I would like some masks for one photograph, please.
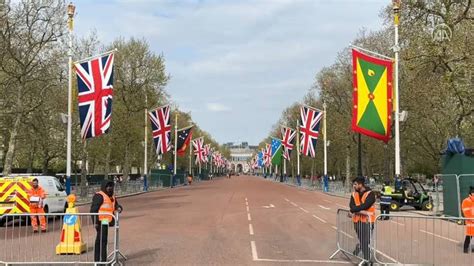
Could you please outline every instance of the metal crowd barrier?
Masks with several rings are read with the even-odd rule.
[[[107,232],[106,259],[95,261],[94,257],[96,237],[98,233],[92,218],[99,215],[96,213],[84,213],[64,214],[48,213],[43,215],[46,218],[47,226],[46,232],[41,232],[41,225],[38,232],[33,232],[33,228],[30,224],[33,214],[13,214],[5,215],[5,225],[0,230],[0,265],[32,265],[59,264],[63,265],[68,264],[80,264],[101,265],[122,264],[119,260],[119,256],[125,257],[120,253],[118,243],[119,229],[118,224],[119,216],[110,215],[116,220],[115,226],[111,226]],[[101,231],[99,236],[98,251],[102,253],[102,238],[105,231]],[[70,226],[77,221],[80,221],[80,235],[74,226]],[[63,224],[69,224],[68,228],[63,228]],[[59,249],[59,254],[57,248],[62,242],[62,246]],[[40,217],[38,217],[38,225],[40,224]]]
[[[354,216],[348,210],[338,209],[337,213],[336,222],[337,228],[336,232],[337,242],[337,250],[331,255],[330,259],[334,258],[339,253],[341,253],[349,259],[356,258],[361,261],[359,265],[361,265],[372,260],[371,246],[373,241],[372,239],[373,225],[374,224],[361,222],[354,223],[352,217]],[[362,218],[369,219],[368,215],[358,214]]]
[[[376,262],[387,265],[392,264],[443,265],[474,265],[474,236],[471,240],[471,244],[468,249],[468,253],[464,253],[463,247],[465,238],[465,224],[466,218],[450,217],[442,217],[411,215],[388,214],[390,215],[379,215],[376,220],[375,227],[375,234],[374,249],[376,250],[374,258]]]

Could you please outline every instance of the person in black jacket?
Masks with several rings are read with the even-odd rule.
[[[95,243],[94,258],[96,262],[103,262],[107,261],[107,253],[108,231],[109,226],[115,226],[115,219],[108,215],[104,215],[101,220],[100,216],[91,216],[97,232]],[[103,213],[107,208],[108,203],[112,203],[110,210],[112,211],[106,212],[113,215],[115,211],[122,212],[122,207],[115,198],[114,193],[114,182],[110,180],[104,180],[101,186],[101,190],[94,195],[91,203],[90,213],[99,213],[99,209]]]
[[[362,250],[364,259],[370,261],[370,252],[369,248],[370,240],[370,232],[373,228],[374,224],[373,224],[375,216],[375,205],[376,199],[375,195],[370,188],[365,185],[365,181],[364,177],[357,177],[353,182],[354,193],[352,194],[350,202],[350,212],[352,213],[354,225],[354,228],[357,234],[359,241],[354,251],[354,255],[357,256],[361,248]]]

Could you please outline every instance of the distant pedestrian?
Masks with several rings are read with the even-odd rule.
[[[114,195],[114,182],[109,180],[104,180],[101,187],[101,190],[95,194],[92,200],[92,204],[90,209],[90,213],[98,213],[98,216],[92,216],[93,222],[95,226],[97,234],[96,236],[94,252],[94,262],[107,262],[107,252],[108,232],[109,226],[115,226],[115,221],[114,217],[116,211],[121,213],[123,209],[116,199]]]
[[[438,191],[439,180],[439,176],[438,175],[434,175],[433,180],[434,187],[434,191]]]
[[[352,214],[352,219],[354,224],[354,228],[357,234],[359,241],[354,251],[354,255],[358,255],[361,249],[363,254],[363,258],[368,261],[370,261],[370,250],[369,248],[371,231],[373,228],[375,220],[375,202],[376,200],[375,195],[370,188],[365,185],[365,177],[358,177],[354,179],[353,184],[354,191],[351,196],[350,203],[350,211]]]
[[[474,187],[470,187],[470,192],[468,197],[463,200],[462,205],[462,211],[465,218],[466,218],[465,223],[466,228],[464,246],[463,245],[464,251],[463,249],[464,253],[469,253],[469,248],[472,237],[474,237]]]

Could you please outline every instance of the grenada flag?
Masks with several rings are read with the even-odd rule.
[[[392,61],[371,57],[354,49],[352,50],[353,60],[353,106],[352,127],[353,131],[387,142],[390,140],[392,112]]]

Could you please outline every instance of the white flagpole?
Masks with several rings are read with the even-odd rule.
[[[145,114],[144,137],[144,176],[143,174],[144,180],[144,186],[145,192],[147,189],[147,175],[148,171],[147,164],[147,127],[148,111],[147,107],[148,101],[146,91],[145,92]]]
[[[323,129],[324,139],[324,176],[327,177],[327,119],[326,104],[327,103],[323,102],[323,119],[324,125]]]
[[[297,121],[297,131],[296,135],[297,141],[297,176],[300,176],[300,136],[299,138],[300,132],[299,133],[300,128],[299,123],[299,118]]]
[[[176,112],[175,117],[175,131],[174,148],[174,175],[178,174],[177,173],[177,140],[178,122],[178,115]]]
[[[192,154],[193,144],[193,140],[190,140],[189,155],[189,174],[192,175]]]
[[[400,0],[398,0],[393,2],[394,21],[395,37],[395,43],[394,47],[395,57],[395,174],[397,177],[401,175],[400,156],[400,142],[399,121],[399,85],[398,78],[399,54],[400,48],[398,42],[399,37],[398,34],[399,18]]]
[[[71,177],[72,145],[72,56],[73,52],[72,48],[73,30],[73,22],[75,10],[75,6],[71,2],[68,6],[67,14],[68,13],[69,44],[68,59],[68,74],[69,78],[68,83],[68,105],[67,128],[67,151],[66,174],[66,194],[70,195],[71,191]]]

